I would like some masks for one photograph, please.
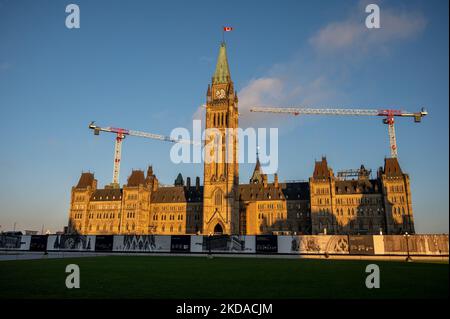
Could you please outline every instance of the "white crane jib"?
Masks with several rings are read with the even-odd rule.
[[[116,134],[114,156],[113,174],[112,185],[118,188],[119,184],[119,177],[120,169],[121,155],[122,141],[127,135],[131,136],[135,136],[164,141],[174,143],[183,143],[188,144],[201,145],[201,142],[197,141],[188,140],[182,139],[174,139],[170,137],[162,135],[145,132],[112,127],[101,127],[94,124],[94,122],[89,123],[89,128],[93,130],[95,135],[99,135],[100,132],[105,132],[112,133]]]
[[[277,107],[254,107],[249,110],[252,112],[257,112],[285,114],[298,115],[327,115],[350,116],[384,116],[383,123],[388,125],[388,129],[390,146],[391,157],[396,158],[398,155],[398,150],[396,140],[394,122],[395,122],[394,117],[414,117],[414,122],[419,123],[423,117],[429,114],[424,107],[420,112],[411,112],[393,109],[356,109],[334,108],[317,108]]]

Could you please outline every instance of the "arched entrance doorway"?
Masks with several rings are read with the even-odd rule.
[[[214,235],[221,235],[223,234],[223,230],[222,226],[218,223],[214,228]]]

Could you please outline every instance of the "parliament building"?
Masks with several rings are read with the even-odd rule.
[[[262,170],[258,159],[248,184],[239,184],[238,143],[236,135],[220,150],[225,153],[227,148],[233,150],[233,160],[225,162],[204,162],[203,186],[198,176],[193,182],[188,176],[185,181],[180,173],[176,178],[173,186],[161,186],[152,167],[148,167],[147,171],[133,170],[122,188],[112,185],[99,188],[93,173],[88,172],[82,173],[76,186],[72,186],[68,228],[69,233],[88,235],[149,234],[172,235],[195,234],[222,234],[245,235],[276,234],[391,234],[414,233],[414,225],[409,178],[402,170],[396,158],[386,158],[383,166],[377,170],[375,179],[371,178],[371,172],[363,166],[351,172],[334,174],[325,157],[315,163],[313,173],[307,182],[280,182],[276,173],[270,182]],[[206,118],[206,128],[214,128],[225,135],[226,128],[238,128],[238,98],[230,75],[225,44],[221,43],[215,72],[207,89]]]

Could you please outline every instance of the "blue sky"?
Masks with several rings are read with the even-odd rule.
[[[81,9],[81,28],[69,30],[65,26],[67,1],[0,1],[0,122],[3,133],[0,161],[0,230],[10,230],[16,221],[18,229],[60,230],[67,222],[70,191],[82,171],[92,170],[102,186],[110,182],[112,174],[113,136],[106,134],[94,137],[87,127],[89,121],[168,135],[174,127],[192,127],[192,119],[202,116],[198,106],[205,102],[205,92],[214,70],[223,24],[235,29],[226,35],[231,72],[240,100],[242,126],[279,127],[279,180],[306,179],[311,175],[315,161],[325,154],[333,170],[359,167],[362,163],[375,171],[389,154],[387,130],[379,118],[253,116],[247,111],[254,103],[280,106],[301,105],[314,107],[383,108],[390,106],[414,111],[425,105],[430,114],[420,125],[409,119],[399,119],[396,123],[400,165],[411,177],[412,198],[417,231],[423,233],[448,232],[449,152],[449,102],[448,1],[375,1],[381,8],[381,30],[364,29],[365,1],[74,1]],[[171,184],[179,171],[190,177],[203,175],[202,164],[172,164],[169,157],[171,145],[161,142],[130,137],[124,141],[120,183],[125,183],[131,169],[145,169],[150,163],[162,183]],[[240,167],[240,182],[247,182],[253,166],[246,164]]]

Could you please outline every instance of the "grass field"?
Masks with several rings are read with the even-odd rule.
[[[175,257],[141,256],[105,256],[68,259],[5,261],[0,262],[0,299],[9,298],[448,298],[449,271],[448,264],[430,263],[411,263],[399,262],[290,259],[238,258]],[[370,263],[375,263],[380,267],[381,289],[367,289],[365,285],[365,266]],[[72,263],[80,266],[81,289],[66,289],[65,284],[65,266]]]

